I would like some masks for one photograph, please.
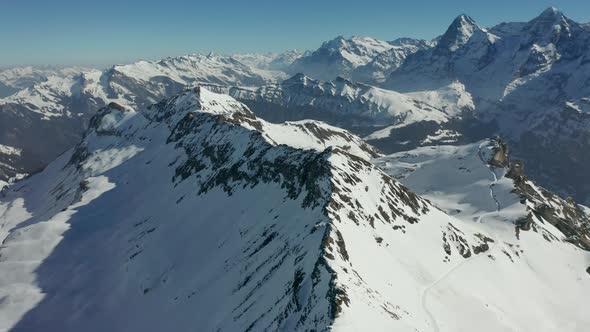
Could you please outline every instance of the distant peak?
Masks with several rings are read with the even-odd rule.
[[[455,18],[450,27],[470,26],[477,26],[477,25],[474,19],[473,19],[469,16],[465,14],[461,14]]]
[[[554,7],[549,7],[542,12],[540,16],[557,16],[562,15],[562,12],[558,9]]]
[[[305,74],[301,73],[296,73],[295,75],[282,82],[285,83],[301,83],[306,84],[306,83],[309,79]]]
[[[554,7],[550,7],[542,12],[541,14],[529,22],[528,25],[529,30],[536,36],[544,36],[553,40],[559,35],[572,33],[570,29],[571,25],[576,23],[565,17],[563,13]]]
[[[441,38],[438,44],[439,49],[444,48],[449,50],[454,51],[465,44],[471,37],[474,32],[481,29],[473,19],[467,15],[462,14],[455,18],[445,33]]]
[[[546,9],[541,13],[541,14],[531,21],[534,22],[554,22],[560,19],[565,17],[561,11],[554,7],[550,7]]]
[[[326,48],[330,48],[339,47],[343,44],[345,43],[346,39],[342,36],[340,35],[331,40],[327,41],[323,43],[322,47]]]

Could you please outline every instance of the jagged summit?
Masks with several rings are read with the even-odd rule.
[[[345,38],[341,35],[329,41],[325,42],[315,51],[294,61],[288,69],[288,73],[293,74],[300,72],[317,79],[327,80],[331,80],[338,76],[351,76],[354,69],[360,66],[365,65],[371,61],[378,55],[394,47],[393,45],[388,42],[369,37],[360,37],[354,36],[350,38]]]
[[[563,12],[554,7],[550,7],[545,10],[538,16],[534,18],[530,21],[528,23],[529,26],[543,26],[552,27],[555,25],[569,25],[575,22],[566,17]]]
[[[437,49],[443,49],[448,50],[452,52],[456,50],[462,46],[467,43],[475,31],[482,30],[473,19],[465,14],[462,14],[455,18],[447,30],[440,39],[437,44]]]
[[[536,18],[533,20],[543,20],[558,19],[566,16],[558,9],[554,7],[549,7],[546,9]]]
[[[572,29],[573,27],[577,27],[579,24],[569,19],[560,11],[554,7],[550,7],[544,11],[537,17],[528,22],[525,28],[529,33],[534,41],[538,43],[557,43],[561,38],[563,36],[571,37]]]

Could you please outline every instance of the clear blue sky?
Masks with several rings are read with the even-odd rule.
[[[0,66],[31,64],[62,64],[103,65],[198,52],[213,51],[219,53],[280,51],[288,49],[315,49],[324,41],[339,35],[348,36],[354,35],[367,36],[388,40],[404,36],[430,39],[442,33],[458,14],[465,13],[471,16],[482,26],[489,26],[505,21],[528,21],[550,6],[557,7],[569,17],[580,22],[590,22],[590,1],[582,0],[545,1],[541,0],[430,0],[385,1],[377,0],[296,0],[210,0],[206,1],[170,0],[166,1],[142,0],[0,0]]]

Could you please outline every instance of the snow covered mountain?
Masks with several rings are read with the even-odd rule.
[[[501,24],[491,28],[480,27],[473,19],[465,15],[457,17],[442,36],[431,42],[405,38],[387,42],[369,38],[338,38],[324,43],[317,51],[302,56],[297,51],[281,54],[220,56],[214,55],[194,55],[113,67],[105,71],[90,71],[74,77],[54,77],[0,101],[0,108],[15,110],[28,109],[41,114],[24,116],[28,129],[37,127],[29,124],[57,116],[75,119],[74,141],[83,129],[76,123],[84,123],[95,110],[111,102],[141,108],[179,92],[185,87],[201,83],[246,87],[235,97],[247,103],[259,115],[272,121],[293,120],[308,118],[323,120],[363,136],[386,153],[412,149],[421,145],[474,142],[497,133],[508,139],[516,153],[528,162],[530,176],[555,192],[573,196],[579,201],[590,202],[590,189],[570,174],[581,174],[590,157],[588,141],[575,142],[574,132],[585,137],[584,126],[574,122],[585,123],[586,101],[590,96],[590,86],[587,81],[590,32],[588,25],[574,22],[551,7],[530,22]],[[284,88],[284,84],[276,84],[286,78],[284,72],[268,69],[283,69],[290,62],[288,72],[305,72],[307,77],[332,78],[334,89],[318,82],[303,88]],[[31,148],[18,143],[26,129],[9,130],[0,144],[22,150],[22,156],[27,155]],[[11,166],[26,173],[45,165],[57,154],[49,147],[51,158]],[[557,123],[551,139],[533,139],[545,135],[541,128],[550,126],[554,120],[565,121],[572,127],[562,131]],[[575,118],[564,116],[568,104],[581,111]],[[542,150],[560,152],[564,158],[545,158]],[[62,151],[74,142],[68,139],[69,144],[50,144]],[[271,87],[250,93],[251,88],[271,83]],[[355,81],[363,81],[381,88],[361,87]],[[348,77],[349,83],[337,83],[337,76]],[[561,153],[563,144],[569,146],[567,153]]]
[[[227,96],[196,88],[139,111],[113,103],[95,114],[82,141],[39,173],[6,189],[0,200],[0,272],[0,327],[14,331],[47,330],[74,331],[192,329],[215,330],[352,331],[356,330],[443,331],[473,330],[476,325],[480,331],[547,330],[558,327],[581,332],[590,321],[583,304],[590,285],[590,277],[585,270],[590,254],[562,240],[560,232],[550,224],[542,225],[542,232],[522,232],[517,239],[513,224],[482,216],[479,223],[450,216],[413,193],[368,161],[376,153],[359,139],[342,130],[317,122],[272,124],[256,118],[246,106]],[[543,311],[544,320],[535,319]]]
[[[392,48],[376,55],[369,63],[356,67],[351,76],[354,80],[374,85],[378,85],[385,82],[388,77],[396,70],[397,70],[408,56],[419,51],[427,49],[433,46],[434,44],[423,40],[407,38],[400,38],[390,42]]]
[[[541,294],[562,298],[568,291],[556,290],[560,278],[568,279],[568,284],[585,283],[588,276],[566,276],[572,272],[576,274],[590,264],[590,208],[576,204],[572,199],[565,200],[537,185],[525,175],[526,165],[519,160],[511,159],[507,143],[501,140],[486,140],[476,143],[459,146],[444,145],[420,148],[379,158],[375,162],[388,173],[447,213],[462,220],[480,225],[496,242],[488,259],[506,261],[505,268],[487,270],[483,264],[466,268],[459,267],[433,286],[429,293],[438,298],[436,319],[440,324],[436,331],[458,331],[462,330],[499,331],[529,330],[534,331],[582,331],[586,329],[585,324],[574,320],[557,324],[550,320],[536,322],[527,327],[514,320],[499,318],[510,312],[532,317],[536,316],[521,295],[534,289]],[[455,282],[466,282],[463,278],[477,280],[477,294],[486,288],[491,292],[484,297],[473,293],[467,300],[456,299],[457,293],[450,289]],[[542,260],[560,261],[566,252],[581,254],[578,267],[571,270],[572,265],[567,264],[550,267],[542,267]],[[539,300],[541,306],[548,305],[547,309],[536,309],[554,315],[550,299]],[[489,274],[493,280],[501,280],[502,286],[494,285],[478,274]],[[572,307],[561,313],[567,315],[576,312],[582,315],[576,308]],[[484,307],[476,304],[477,299],[488,301]],[[454,304],[445,306],[441,298],[446,298]],[[471,319],[476,323],[465,329]],[[522,275],[514,274],[510,265]],[[468,284],[462,283],[460,288],[469,288]],[[528,265],[523,271],[518,266]],[[548,284],[541,287],[544,278]],[[586,271],[590,274],[590,266]]]
[[[458,102],[443,108],[439,108],[423,101],[429,99],[420,96],[420,99],[415,98],[389,90],[385,90],[339,77],[335,80],[327,82],[313,79],[302,74],[298,74],[278,84],[269,85],[254,89],[249,88],[229,87],[209,85],[208,88],[220,93],[225,93],[247,104],[261,118],[276,123],[306,119],[313,119],[327,122],[333,125],[350,130],[360,135],[366,135],[368,140],[376,140],[383,137],[388,137],[391,129],[412,128],[419,126],[429,127],[433,133],[452,118],[469,112],[469,107]]]
[[[73,75],[49,76],[43,81],[0,100],[0,144],[21,150],[20,157],[3,156],[0,150],[0,158],[10,158],[8,162],[0,165],[0,180],[5,181],[18,170],[18,173],[31,173],[45,166],[56,157],[75,144],[80,138],[85,128],[86,123],[95,111],[111,102],[115,102],[132,107],[144,107],[180,92],[187,86],[192,86],[199,83],[209,83],[229,85],[258,86],[270,83],[285,74],[249,67],[230,57],[196,54],[165,59],[158,61],[141,61],[127,65],[116,65],[106,70],[92,70]]]
[[[352,72],[358,67],[366,65],[380,54],[395,47],[387,42],[368,37],[353,37],[349,39],[340,36],[332,40],[323,43],[320,48],[308,55],[295,60],[291,66],[287,69],[287,73],[294,74],[301,73],[314,78],[327,81],[332,80],[339,76],[347,78],[352,77]]]
[[[590,63],[586,60],[590,55],[590,26],[572,21],[554,8],[549,8],[531,21],[522,23],[503,23],[488,29],[480,27],[469,17],[461,15],[454,21],[435,47],[417,52],[409,57],[391,76],[384,86],[405,93],[423,93],[427,91],[436,91],[454,82],[459,83],[472,98],[475,109],[483,123],[488,123],[492,130],[509,139],[517,154],[527,159],[531,176],[555,191],[566,192],[584,202],[590,202],[590,188],[586,187],[585,162],[589,157],[590,141],[575,139],[571,132],[584,133],[577,121],[584,121],[584,102],[590,95]],[[569,148],[566,158],[545,158],[543,151],[560,151],[565,145]],[[559,136],[553,131],[553,139],[530,139],[534,137],[546,137],[545,130],[547,126],[559,127]],[[581,111],[573,118],[564,114],[572,103]],[[583,178],[572,179],[568,174],[579,174]]]
[[[412,91],[445,85],[450,81],[457,80],[464,84],[470,93],[480,99],[479,103],[510,103],[514,111],[527,111],[534,107],[545,106],[548,101],[555,107],[559,101],[584,97],[588,94],[588,85],[583,83],[584,73],[588,72],[587,65],[582,59],[589,55],[589,49],[586,43],[590,37],[590,31],[587,25],[577,23],[569,19],[556,9],[549,8],[536,18],[527,23],[504,23],[488,29],[478,26],[474,20],[465,15],[458,16],[439,40],[435,47],[418,52],[407,59],[399,69],[392,74],[388,86],[400,91]],[[523,101],[523,97],[530,99],[544,97],[532,105]],[[542,91],[537,90],[541,84],[548,84]],[[555,90],[547,95],[543,95],[550,90]],[[560,80],[558,74],[563,76]]]
[[[490,136],[494,132],[480,126],[475,118],[473,103],[469,95],[460,84],[454,83],[437,91],[432,91],[403,94],[352,81],[339,77],[335,80],[327,82],[313,79],[302,74],[298,74],[280,83],[260,87],[259,89],[208,85],[212,91],[228,94],[246,104],[261,118],[276,123],[306,119],[315,119],[343,128],[363,137],[367,141],[387,153],[407,150],[421,145],[447,144],[468,142]]]
[[[391,73],[401,65],[407,56],[421,50],[429,49],[434,44],[420,39],[402,38],[387,42],[367,37],[353,37],[349,39],[340,36],[333,40],[326,42],[317,50],[309,54],[304,55],[294,61],[292,65],[285,70],[292,74],[302,73],[313,78],[329,81],[339,77],[347,78],[373,85],[383,83]]]
[[[0,69],[0,98],[3,98],[39,83],[47,81],[49,77],[55,76],[62,77],[71,77],[87,69],[76,67],[66,67],[62,68],[46,67],[36,67],[28,66],[26,67],[17,67]]]
[[[547,234],[543,237],[548,241],[561,240],[570,242],[585,250],[590,250],[590,209],[577,204],[571,199],[563,199],[539,186],[526,176],[526,164],[519,160],[511,159],[508,144],[503,140],[496,138],[466,145],[442,145],[434,147],[424,147],[379,158],[375,162],[394,177],[447,212],[464,220],[475,221],[492,215],[496,218],[513,223],[516,227],[516,232],[533,230],[544,234],[547,225],[553,225],[560,233],[557,239]],[[489,186],[483,185],[488,179],[492,180]]]
[[[286,71],[291,64],[300,57],[308,55],[308,52],[300,52],[296,50],[290,50],[282,53],[262,53],[264,54],[251,53],[233,54],[232,57],[237,60],[251,67],[267,70],[282,71]]]

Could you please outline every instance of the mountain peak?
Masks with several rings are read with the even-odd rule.
[[[530,23],[537,24],[558,24],[562,21],[566,21],[568,20],[565,16],[561,11],[554,7],[549,7],[542,12],[539,16],[530,21]]]
[[[304,73],[297,73],[291,77],[287,79],[282,82],[283,84],[287,83],[288,84],[301,84],[306,85],[306,84],[309,79]]]
[[[546,9],[537,17],[556,17],[563,16],[562,12],[558,9],[554,7],[550,7]]]
[[[476,22],[469,16],[465,14],[459,14],[454,20],[452,24],[457,24],[466,25],[464,24],[476,25]]]
[[[333,39],[325,42],[323,44],[321,47],[326,48],[338,48],[342,46],[345,43],[346,39],[344,36],[340,35]]]
[[[462,14],[455,18],[445,33],[441,38],[438,44],[439,48],[444,48],[449,50],[454,51],[465,44],[471,37],[474,32],[481,29],[473,19],[465,14]]]
[[[558,36],[564,33],[569,34],[571,31],[571,27],[574,22],[570,20],[560,11],[554,7],[550,7],[545,10],[538,16],[528,23],[529,30],[537,37],[542,36],[554,40]]]

